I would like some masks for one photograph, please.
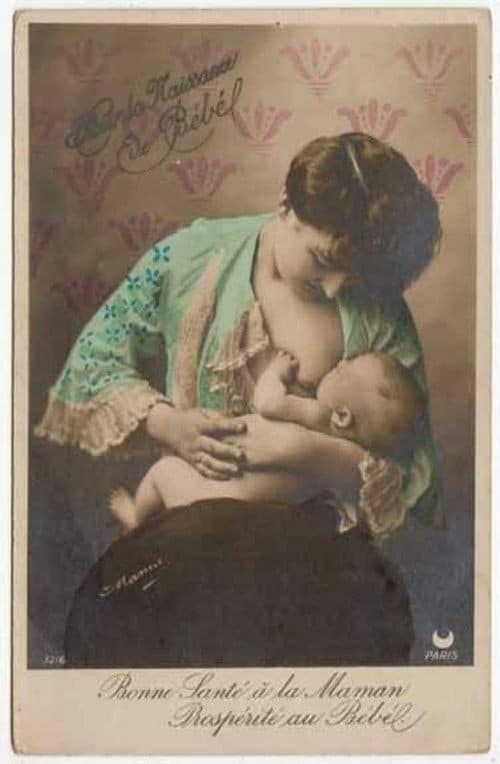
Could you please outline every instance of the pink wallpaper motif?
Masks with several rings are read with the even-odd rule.
[[[132,117],[124,126],[128,133],[133,133],[143,144],[147,143],[152,144],[159,139],[160,131],[160,119],[164,110],[159,106],[146,110],[141,114]]]
[[[473,121],[471,112],[469,108],[466,104],[462,104],[457,107],[448,107],[443,110],[443,113],[450,119],[451,119],[458,133],[469,146],[474,142],[473,134],[473,129],[472,125]]]
[[[194,199],[205,199],[215,194],[220,188],[228,176],[236,172],[236,164],[223,159],[215,158],[210,159],[203,155],[201,155],[182,161],[178,160],[171,167],[173,173],[177,176],[186,192]]]
[[[61,229],[61,223],[43,219],[31,220],[30,227],[30,274],[32,278],[36,278],[40,265],[49,248],[51,241],[56,233]]]
[[[63,61],[67,71],[71,76],[82,83],[90,83],[94,84],[102,81],[110,68],[110,59],[117,54],[117,46],[109,45],[91,37],[84,37],[71,44],[65,44],[57,46],[57,52]]]
[[[103,280],[99,274],[95,273],[91,273],[75,278],[70,278],[64,281],[58,280],[53,285],[51,291],[59,294],[63,297],[67,310],[74,315],[83,317],[87,316],[102,303],[112,290],[112,287]]]
[[[380,104],[376,98],[372,98],[366,103],[356,107],[343,106],[337,110],[337,114],[348,119],[352,131],[368,133],[384,141],[390,138],[397,126],[399,121],[407,115],[407,110],[403,108],[393,108],[390,103],[386,103]]]
[[[464,54],[463,48],[452,48],[441,42],[429,38],[425,43],[419,43],[411,47],[401,47],[396,53],[396,57],[404,60],[416,80],[424,86],[424,91],[430,100],[435,100],[443,87],[446,76],[453,61]]]
[[[464,166],[463,162],[453,162],[444,158],[439,158],[429,153],[424,159],[415,159],[414,164],[415,170],[420,178],[428,187],[439,201],[443,202],[451,187],[458,173],[460,173]]]
[[[126,251],[135,260],[154,244],[175,231],[180,225],[180,221],[165,219],[161,214],[152,214],[146,210],[136,214],[123,216],[119,218],[113,218],[108,221],[110,227],[119,233],[121,242],[124,246]]]
[[[265,106],[259,101],[254,105],[248,105],[235,108],[234,119],[235,124],[240,133],[247,141],[249,145],[256,153],[265,155],[271,152],[275,147],[277,138],[284,123],[292,117],[293,111],[275,106]]]
[[[68,190],[77,197],[81,203],[82,213],[89,216],[96,212],[99,212],[103,204],[106,193],[111,182],[119,173],[119,169],[114,165],[105,159],[89,157],[82,159],[75,159],[71,165],[55,166],[54,171],[56,178],[61,179]]]
[[[334,47],[328,40],[320,40],[315,37],[299,45],[295,46],[291,45],[286,46],[279,51],[281,55],[290,61],[299,79],[305,81],[314,95],[321,98],[330,87],[341,65],[350,54],[349,48],[344,46]]]
[[[186,74],[193,74],[201,71],[205,69],[209,70],[226,58],[234,58],[239,52],[235,49],[228,48],[209,39],[203,39],[200,43],[193,42],[181,43],[170,45],[169,52],[172,61],[177,63]],[[213,84],[209,83],[200,86],[200,90],[204,88],[211,90],[219,88],[216,80]]]
[[[62,109],[58,110],[51,110],[45,108],[32,108],[30,116],[31,131],[30,132],[30,149],[32,154],[44,154],[47,149],[47,144],[54,139],[57,133],[61,136],[64,128],[64,113]]]

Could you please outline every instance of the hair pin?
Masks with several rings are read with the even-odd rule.
[[[369,191],[356,158],[355,151],[351,143],[349,141],[346,146],[346,149],[354,169],[355,174],[358,179],[360,184],[367,195],[369,194]]]

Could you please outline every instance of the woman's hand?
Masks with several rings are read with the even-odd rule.
[[[245,435],[227,436],[226,441],[245,447],[246,466],[247,470],[266,470],[277,469],[293,473],[318,490],[331,490],[341,497],[351,500],[357,500],[361,481],[358,466],[365,452],[355,443],[308,429],[298,424],[267,419],[257,414],[251,414],[240,418],[246,425]]]
[[[258,414],[250,414],[239,417],[233,421],[241,422],[246,427],[242,434],[224,436],[224,442],[243,448],[245,453],[245,468],[251,471],[277,469],[294,470],[300,465],[301,455],[304,449],[304,433],[308,432],[304,427],[291,423],[268,419]]]
[[[157,404],[151,408],[146,421],[146,428],[149,435],[166,446],[193,466],[204,476],[211,479],[227,479],[240,473],[240,466],[245,459],[245,453],[242,445],[220,440],[224,437],[241,435],[247,427],[244,421],[222,416],[217,412],[194,408],[183,410],[164,404]]]

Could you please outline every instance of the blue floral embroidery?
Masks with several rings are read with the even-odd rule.
[[[153,248],[153,261],[155,264],[161,261],[165,262],[169,262],[170,258],[168,254],[170,250],[170,245],[165,245],[164,247],[160,247],[157,243]]]
[[[126,277],[127,287],[130,290],[134,290],[139,288],[141,284],[141,280],[139,276],[134,276],[130,274]]]
[[[78,355],[80,359],[86,362],[92,357],[94,340],[94,331],[89,331],[81,337],[78,342]]]
[[[130,305],[129,301],[125,297],[121,297],[116,300],[115,304],[117,316],[117,318],[125,318],[128,313]]]
[[[62,389],[66,389],[73,386],[73,372],[71,368],[67,367],[64,371],[62,375],[60,384]]]
[[[146,275],[145,280],[147,284],[154,287],[158,287],[160,284],[160,272],[158,269],[154,270],[147,268],[146,271]]]
[[[139,339],[146,340],[148,336],[156,334],[158,330],[157,326],[152,327],[148,325],[143,325],[136,328],[136,333]]]
[[[79,341],[78,341],[81,349],[88,348],[92,347],[94,339],[94,331],[89,331],[80,337]]]
[[[125,336],[129,336],[133,329],[133,323],[129,321],[130,322],[125,322],[121,324],[121,328],[125,335]]]
[[[113,319],[117,317],[117,307],[115,303],[106,303],[104,307],[104,320],[106,320]]]
[[[94,371],[94,376],[86,376],[83,386],[84,390],[87,396],[91,397],[97,393],[99,385],[100,387],[99,373]]]
[[[122,339],[123,328],[123,324],[113,323],[115,324],[110,324],[106,327],[105,331],[106,339],[111,342],[120,342]]]
[[[156,311],[154,303],[148,303],[150,304],[145,304],[143,307],[143,315],[146,320],[149,321],[154,317]]]
[[[87,357],[84,366],[84,370],[88,372],[98,370],[100,365],[97,360],[91,357]]]
[[[94,320],[90,330],[85,329],[78,341],[69,366],[64,370],[59,382],[60,388],[67,395],[82,400],[89,400],[104,389],[112,387],[129,378],[134,350],[139,349],[146,354],[152,353],[151,337],[160,333],[158,314],[163,278],[170,258],[170,246],[160,241],[150,251],[139,266],[126,276],[120,288],[104,302]]]
[[[138,313],[140,309],[142,304],[138,297],[136,296],[131,299],[128,304],[130,309],[134,312]]]

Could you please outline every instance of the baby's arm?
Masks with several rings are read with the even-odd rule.
[[[330,427],[331,409],[313,398],[305,398],[288,393],[288,387],[293,381],[297,367],[297,361],[289,354],[280,350],[260,377],[255,389],[253,402],[255,410],[266,418],[292,422],[320,432],[331,433]]]
[[[281,400],[276,402],[272,409],[270,408],[268,412],[264,411],[259,411],[260,414],[268,418],[291,422],[302,425],[311,430],[331,434],[330,424],[331,410],[315,399],[305,398],[291,394],[285,394]]]

